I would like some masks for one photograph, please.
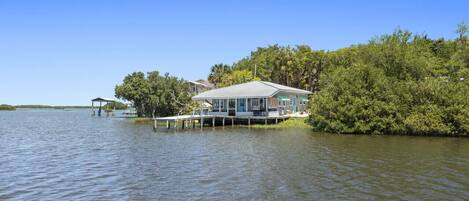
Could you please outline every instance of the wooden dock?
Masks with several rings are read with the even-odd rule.
[[[215,127],[219,122],[219,125],[223,126],[231,124],[232,128],[235,124],[246,124],[249,126],[253,123],[263,123],[267,125],[269,122],[277,124],[282,121],[291,117],[289,116],[274,116],[270,117],[262,116],[234,116],[212,115],[179,115],[181,116],[159,117],[154,119],[154,129],[158,129],[158,123],[162,122],[166,123],[165,128],[169,129],[172,128],[177,129],[180,127],[181,129],[194,128],[202,128],[207,125],[213,127]],[[177,126],[179,122],[180,126]]]

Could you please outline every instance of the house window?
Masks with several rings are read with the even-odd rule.
[[[218,99],[214,99],[213,101],[212,108],[212,112],[219,112],[220,100]]]
[[[226,104],[226,100],[220,100],[220,104],[221,108],[220,112],[226,112],[227,111]]]
[[[259,99],[252,99],[251,102],[252,107],[259,107]]]

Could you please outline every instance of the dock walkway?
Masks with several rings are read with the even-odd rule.
[[[173,127],[178,130],[178,122],[182,122],[180,124],[181,129],[190,128],[196,128],[198,127],[203,128],[207,124],[212,125],[210,126],[215,127],[216,123],[221,121],[221,125],[224,127],[227,121],[233,126],[237,123],[247,123],[248,126],[255,122],[263,121],[263,123],[268,124],[269,121],[276,124],[280,121],[284,121],[286,119],[290,118],[290,116],[269,116],[271,117],[265,116],[236,116],[214,115],[178,115],[180,116],[161,117],[153,118],[154,122],[154,129],[158,128],[158,122],[166,122],[166,128],[169,129]]]

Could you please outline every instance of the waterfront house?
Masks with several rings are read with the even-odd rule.
[[[211,106],[209,113],[210,115],[233,116],[265,116],[270,117],[283,116],[296,113],[304,113],[307,109],[308,96],[312,92],[265,81],[252,81],[245,83],[206,91],[192,97],[193,100],[209,103]]]

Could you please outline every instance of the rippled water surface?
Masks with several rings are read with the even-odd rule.
[[[386,136],[359,136],[322,134],[300,129],[276,130],[237,128],[198,129],[180,132],[168,131],[153,132],[150,125],[135,125],[131,121],[119,118],[91,117],[88,110],[19,110],[12,112],[0,112],[0,200],[213,200],[430,200],[464,200],[469,198],[469,138],[455,138]]]

